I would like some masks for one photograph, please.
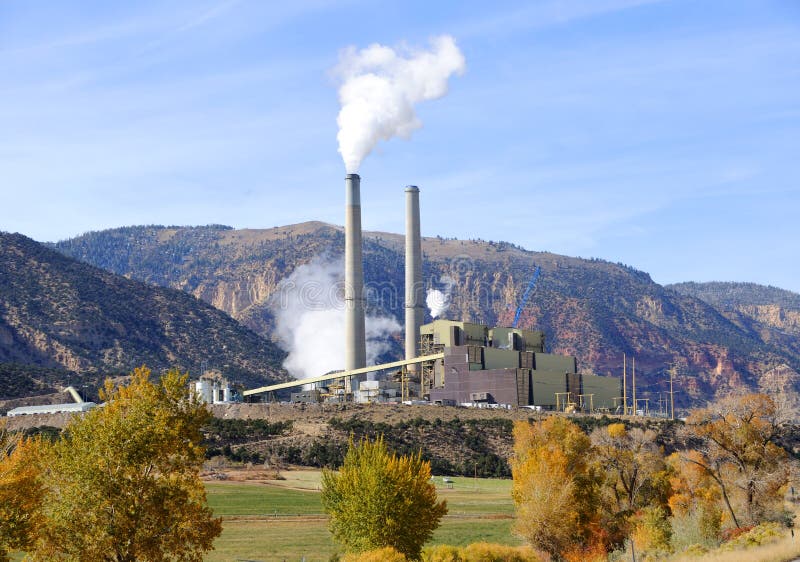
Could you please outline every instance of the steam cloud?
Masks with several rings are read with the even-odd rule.
[[[344,331],[344,311],[343,291],[344,265],[343,260],[334,260],[324,257],[317,257],[308,264],[300,266],[280,284],[272,308],[276,321],[276,332],[279,344],[289,354],[283,366],[296,378],[319,376],[343,368],[345,357],[342,335]],[[390,349],[388,337],[402,328],[394,318],[367,315],[365,324],[367,341],[367,364],[375,364],[379,356]]]
[[[436,318],[446,312],[449,307],[451,298],[450,296],[454,282],[451,278],[444,276],[440,280],[444,285],[444,291],[432,288],[427,291],[426,300],[426,304],[429,309],[432,318]]]
[[[340,61],[332,73],[341,81],[339,93],[341,108],[337,120],[339,131],[337,137],[341,154],[348,173],[357,172],[363,159],[368,155],[380,140],[388,140],[396,136],[408,139],[413,131],[423,126],[414,111],[414,105],[421,101],[437,99],[447,94],[449,77],[454,73],[461,74],[465,71],[465,58],[450,35],[431,38],[431,50],[414,50],[404,47],[397,50],[376,43],[359,51],[350,46],[340,54]]]
[[[445,312],[449,306],[449,295],[434,289],[430,289],[427,293],[426,302],[431,314],[432,318],[435,318]]]

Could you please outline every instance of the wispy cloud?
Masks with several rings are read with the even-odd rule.
[[[632,9],[646,5],[664,2],[666,0],[551,0],[543,2],[526,2],[520,7],[504,11],[488,16],[468,20],[456,23],[453,32],[455,36],[466,39],[475,37],[501,35],[505,36],[527,30],[543,29],[603,15]]]
[[[91,46],[100,43],[119,40],[124,38],[136,36],[145,31],[156,28],[157,22],[148,18],[136,18],[130,20],[97,26],[93,26],[89,28],[44,41],[30,44],[16,45],[0,50],[0,57],[39,56],[46,55],[52,52],[71,48]]]
[[[142,55],[148,52],[155,50],[184,33],[206,25],[223,15],[239,3],[239,0],[226,0],[190,16],[188,19],[162,34],[157,38],[144,45],[137,55]]]

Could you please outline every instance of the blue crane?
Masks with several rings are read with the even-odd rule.
[[[521,301],[519,305],[516,310],[515,315],[512,326],[513,328],[517,327],[520,317],[524,307],[529,299],[532,292],[534,288],[541,271],[539,266],[536,266],[535,270],[531,279],[524,293]]]

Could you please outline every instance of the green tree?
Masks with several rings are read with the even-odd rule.
[[[38,439],[23,439],[17,434],[10,434],[0,426],[0,562],[9,561],[8,552],[12,550],[24,550],[32,545],[41,522],[39,511],[41,505],[43,493],[39,480],[38,465],[36,461],[38,449],[42,445]]]
[[[339,473],[325,469],[322,476],[322,503],[330,518],[330,528],[335,540],[351,552],[362,552],[383,547],[392,547],[409,558],[418,559],[423,545],[429,539],[447,511],[446,501],[438,502],[435,487],[430,481],[430,464],[422,460],[420,453],[409,456],[399,456],[389,453],[382,436],[373,441],[364,439],[356,445],[352,440]]]
[[[55,443],[43,463],[46,494],[43,509],[45,522],[34,552],[34,560],[61,560],[117,562],[177,560],[182,561],[199,561],[221,531],[221,520],[213,518],[199,474],[204,456],[200,428],[210,417],[208,409],[187,391],[187,376],[171,370],[156,384],[149,380],[150,371],[143,367],[133,371],[130,385],[116,387],[108,380],[100,396],[107,403],[74,420],[67,426],[64,437]]]

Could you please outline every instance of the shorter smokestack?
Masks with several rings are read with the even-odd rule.
[[[409,360],[417,357],[419,352],[419,334],[424,315],[423,300],[422,267],[422,258],[420,224],[419,189],[415,186],[407,186],[405,190],[406,198],[405,239],[405,359]],[[411,365],[408,370],[415,371],[417,365]]]

